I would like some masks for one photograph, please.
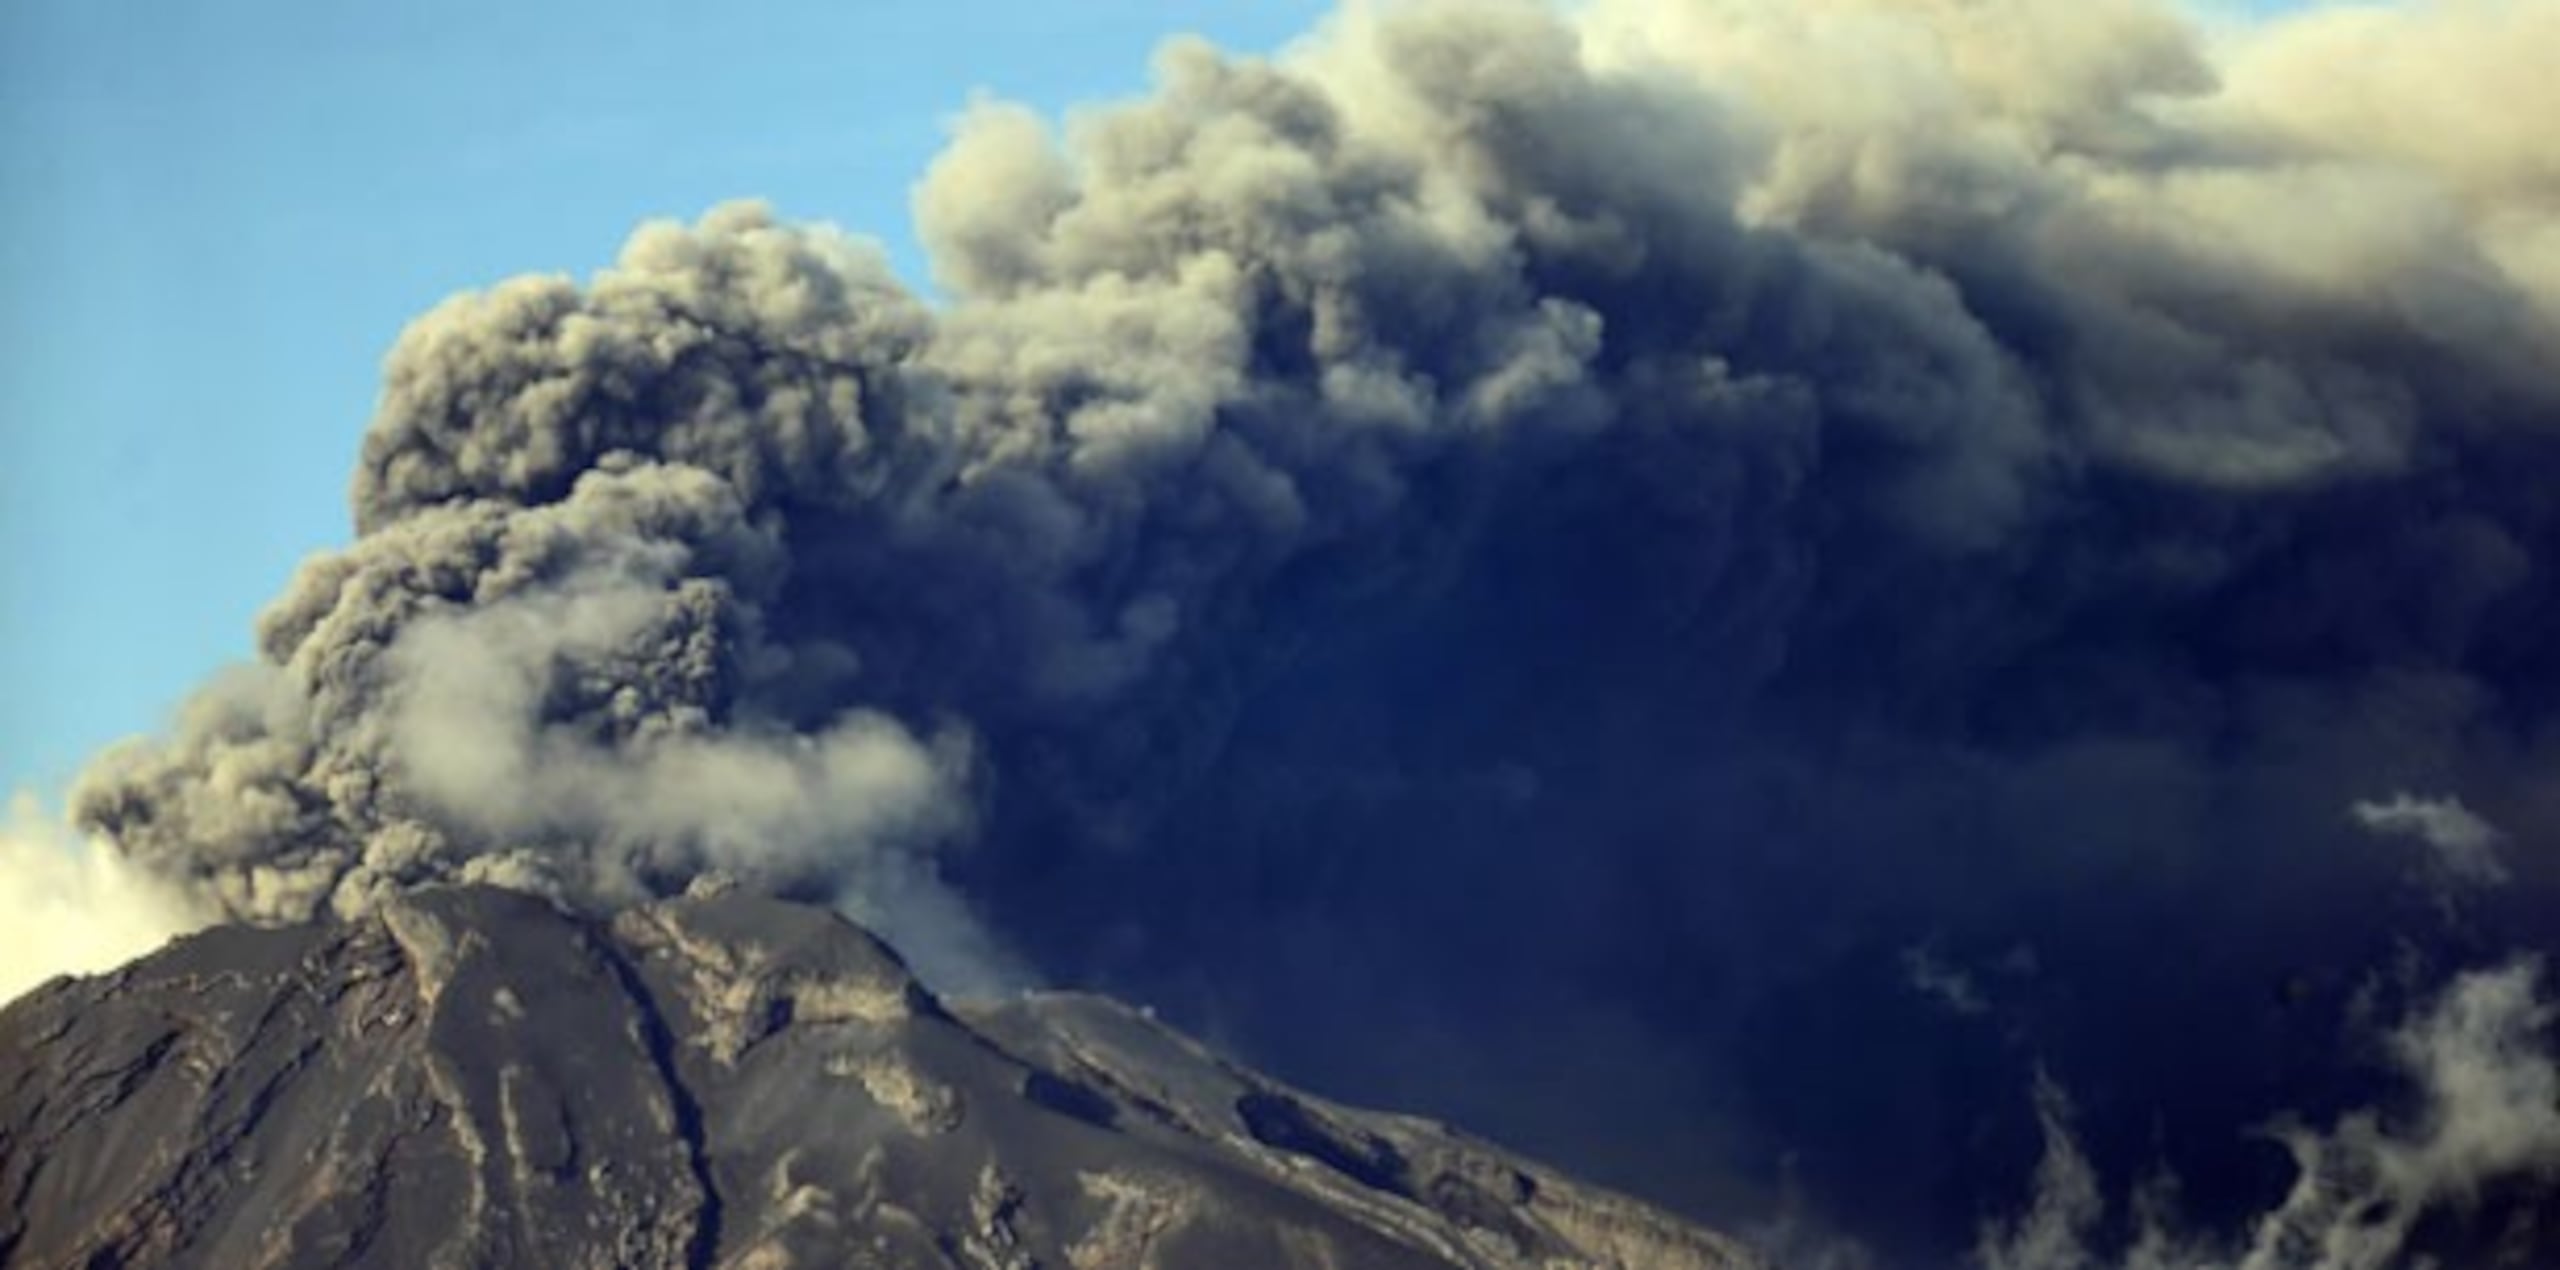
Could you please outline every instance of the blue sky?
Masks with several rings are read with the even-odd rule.
[[[453,2],[349,5],[328,0],[12,0],[0,12],[0,562],[0,788],[55,792],[100,744],[149,728],[218,664],[249,655],[252,618],[301,557],[345,539],[344,485],[374,394],[379,360],[403,322],[447,294],[525,271],[591,272],[636,222],[747,195],[883,237],[911,278],[922,272],[907,230],[907,191],[974,90],[1051,108],[1141,90],[1149,51],[1170,32],[1196,31],[1232,48],[1270,49],[1313,24],[1318,0],[946,0],[930,5],[864,0],[729,5]]]

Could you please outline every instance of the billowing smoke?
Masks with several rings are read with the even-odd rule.
[[[31,798],[12,799],[0,824],[0,1004],[8,1003],[57,975],[99,973],[153,950],[173,936],[204,924],[210,915],[187,894],[138,869],[108,845],[87,840],[58,821]]]
[[[2158,1164],[2208,1229],[2284,1203],[2289,1161],[2248,1126],[2366,1105],[2392,1064],[2339,1049],[2378,1006],[2554,939],[2555,472],[2560,466],[2560,84],[2553,0],[2445,0],[2212,30],[2153,0],[1596,0],[1567,14],[1502,2],[1356,7],[1276,63],[1170,44],[1152,95],[1052,124],[1010,106],[974,109],[915,195],[944,303],[919,302],[864,243],[744,205],[646,229],[592,282],[526,278],[447,302],[399,340],[354,485],[355,545],[309,564],[261,621],[261,662],[208,688],[166,737],[100,760],[77,797],[82,822],[235,917],[353,913],[400,887],[471,877],[606,906],[714,871],[862,911],[948,984],[1048,977],[1136,995],[1249,1055],[1348,1096],[1434,1110],[1711,1218],[1784,1207],[1910,1264],[1961,1254],[2030,1179],[2065,1090],[2088,1196]],[[2414,876],[2404,840],[2495,824],[2457,890]]]

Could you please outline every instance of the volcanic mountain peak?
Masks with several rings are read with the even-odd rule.
[[[1743,1266],[1739,1245],[1429,1122],[1338,1107],[1232,1065],[1139,1012],[1099,997],[1054,993],[946,1007],[886,945],[830,911],[731,892],[657,902],[593,922],[519,893],[465,886],[418,893],[351,924],[208,930],[105,977],[57,981],[0,1013],[0,1254],[15,1264],[778,1266]]]

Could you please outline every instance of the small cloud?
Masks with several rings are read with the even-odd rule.
[[[2376,834],[2408,838],[2428,848],[2440,874],[2448,881],[2471,886],[2493,886],[2505,882],[2509,875],[2497,851],[2505,835],[2454,797],[2423,798],[2401,791],[2385,801],[2362,800],[2352,804],[2349,811],[2359,825]]]
[[[1962,969],[1939,960],[1934,950],[1925,944],[1904,949],[1901,956],[1906,981],[1914,990],[1937,999],[1957,1015],[1974,1016],[1986,1013],[1990,1007],[1973,978]]]

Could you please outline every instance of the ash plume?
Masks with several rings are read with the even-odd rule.
[[[2369,968],[2397,958],[2432,976],[2550,940],[2554,622],[2552,466],[2560,452],[2560,182],[2537,122],[2560,113],[2560,84],[2519,51],[2560,46],[2560,4],[2509,0],[2338,10],[2223,30],[2155,2],[1597,1],[1566,14],[1526,4],[1355,5],[1276,61],[1168,44],[1151,95],[1051,123],[1003,104],[971,110],[914,198],[944,303],[909,295],[869,244],[747,204],[642,229],[595,279],[523,278],[440,305],[394,347],[353,490],[355,544],[307,565],[261,620],[259,662],[208,687],[164,736],[100,759],[76,795],[81,823],[235,918],[346,914],[439,879],[500,880],[594,907],[677,890],[707,870],[860,908],[946,984],[1049,976],[1138,994],[1296,1077],[1465,1119],[1655,1197],[1710,1213],[1765,1198],[1781,1166],[1822,1205],[1850,1198],[1880,1246],[1962,1252],[1992,1194],[2033,1168],[2037,1124],[2011,1107],[2028,1036],[2076,1106],[2085,1170],[2161,1144],[2231,1219],[2271,1203],[2239,1132],[2277,1085],[2342,1108],[2362,1092],[2322,1059]],[[2432,789],[2504,829],[2506,886],[2453,913],[2410,893],[2394,853],[2337,812],[2363,792]],[[2033,962],[1982,1016],[1915,1001],[1902,953],[1921,946],[1976,964],[2028,948]]]

